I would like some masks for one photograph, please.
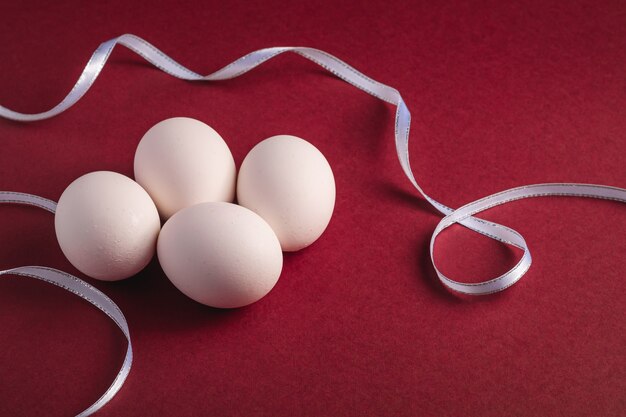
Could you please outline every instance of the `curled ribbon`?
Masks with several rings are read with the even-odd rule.
[[[435,229],[430,241],[430,256],[435,270],[441,282],[450,290],[469,295],[482,295],[501,291],[516,283],[528,270],[532,262],[528,246],[521,234],[508,227],[478,218],[473,216],[492,207],[525,198],[553,196],[582,197],[613,200],[626,204],[626,189],[592,184],[558,183],[529,185],[500,192],[470,203],[457,209],[450,208],[427,195],[417,182],[410,167],[408,146],[411,115],[398,90],[369,78],[343,61],[321,50],[304,47],[276,47],[257,50],[238,59],[214,73],[204,76],[196,73],[183,66],[146,41],[134,35],[126,34],[101,44],[92,55],[75,85],[64,99],[50,110],[35,114],[20,113],[0,105],[0,117],[23,122],[37,121],[53,117],[63,112],[79,101],[94,83],[116,45],[122,45],[133,51],[161,70],[177,78],[190,81],[217,81],[235,78],[251,70],[272,58],[287,52],[295,53],[317,64],[341,79],[379,99],[396,106],[395,125],[395,145],[400,164],[406,176],[420,194],[444,216]],[[452,280],[439,271],[434,256],[434,248],[438,235],[456,222],[469,229],[501,242],[521,249],[523,254],[519,262],[507,272],[493,279],[475,283],[468,283]],[[120,387],[106,392],[113,393],[94,409],[97,403],[84,412],[88,414],[95,411],[108,401]],[[116,379],[120,386],[131,367],[128,360],[128,369],[121,379],[122,370]],[[130,341],[125,322],[117,322],[128,337],[130,354]],[[77,294],[91,302],[82,292]],[[4,274],[16,272],[3,271]]]
[[[130,371],[133,357],[129,328],[126,319],[117,305],[103,293],[86,282],[72,275],[56,269],[38,266],[25,266],[0,271],[0,275],[10,275],[34,278],[60,287],[84,299],[105,313],[120,329],[126,338],[128,343],[126,354],[121,368],[113,382],[103,395],[93,404],[78,415],[78,417],[86,417],[96,412],[115,396],[125,381]],[[0,192],[0,204],[17,204],[33,206],[55,213],[57,203],[41,197],[23,193],[11,192]]]
[[[398,90],[371,79],[341,60],[321,50],[304,47],[276,47],[257,50],[238,59],[214,73],[204,76],[196,73],[183,66],[146,41],[134,35],[126,34],[101,44],[93,54],[73,88],[61,102],[50,110],[36,114],[18,113],[0,105],[0,116],[17,121],[37,121],[58,115],[76,103],[90,88],[105,65],[112,51],[118,44],[127,47],[161,70],[177,78],[192,81],[217,81],[235,78],[251,70],[270,59],[287,52],[295,53],[312,61],[338,77],[373,96],[396,106],[395,127],[395,141],[398,157],[404,173],[420,194],[444,216],[433,233],[430,246],[431,260],[441,282],[451,290],[470,295],[481,295],[500,291],[516,283],[529,270],[532,260],[527,243],[519,233],[508,227],[474,217],[478,213],[492,207],[523,198],[548,196],[588,197],[626,202],[626,189],[588,184],[539,184],[510,189],[478,200],[455,210],[428,196],[418,184],[410,167],[408,146],[411,115]],[[465,283],[452,280],[438,270],[433,254],[436,240],[441,232],[454,223],[458,223],[472,230],[499,241],[523,249],[523,254],[518,264],[502,275],[491,280],[475,283]]]

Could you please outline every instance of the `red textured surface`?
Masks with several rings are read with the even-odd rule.
[[[26,125],[0,120],[0,189],[29,192],[55,199],[74,178],[92,170],[114,170],[131,176],[134,148],[145,131],[156,122],[172,116],[193,116],[213,126],[228,141],[238,165],[255,143],[273,134],[294,134],[310,140],[328,157],[337,178],[336,212],[325,235],[308,250],[286,256],[283,274],[273,293],[253,306],[235,311],[217,311],[189,301],[168,282],[155,263],[138,276],[121,283],[91,282],[118,303],[129,321],[136,358],[126,385],[98,416],[178,415],[183,416],[616,416],[626,414],[626,280],[626,205],[577,199],[534,199],[493,209],[484,216],[518,229],[529,243],[535,263],[521,283],[500,295],[468,300],[449,295],[436,280],[426,250],[438,217],[414,192],[397,163],[393,143],[393,109],[295,56],[284,56],[237,80],[203,86],[176,80],[148,66],[127,50],[117,49],[93,89],[79,104],[58,118]],[[0,9],[0,104],[29,113],[48,109],[68,92],[97,44],[127,31],[142,36],[196,71],[207,73],[256,48],[281,45],[306,45],[332,52],[376,79],[398,88],[413,113],[411,153],[416,175],[427,192],[452,207],[513,186],[550,181],[579,181],[626,187],[626,5],[622,2],[451,2],[369,1],[364,3],[253,1],[153,5],[147,2],[3,2]],[[71,415],[93,403],[110,383],[125,353],[125,340],[104,315],[68,293],[31,279],[0,278],[0,416]],[[53,266],[76,274],[55,243],[52,216],[35,208],[0,207],[0,269],[29,264]],[[437,254],[445,271],[459,279],[487,278],[503,271],[519,255],[457,227],[443,235]]]

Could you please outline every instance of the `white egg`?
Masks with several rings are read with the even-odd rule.
[[[294,136],[280,135],[266,139],[255,146],[245,158],[240,169],[237,185],[237,196],[239,204],[252,210],[268,222],[278,237],[284,251],[296,251],[308,246],[318,239],[327,227],[333,212],[335,200],[335,181],[330,165],[321,152],[309,142]]]
[[[70,184],[60,197],[55,214],[55,227],[57,239],[63,252],[72,265],[87,276],[104,281],[114,281],[130,277],[143,269],[153,257],[160,228],[160,221],[156,207],[147,192],[138,184],[126,176],[114,172],[98,171],[81,176]]]
[[[206,124],[194,119],[182,117],[177,117],[162,121],[148,130],[141,140],[137,148],[134,161],[135,180],[143,186],[153,199],[162,218],[167,219],[179,210],[202,202],[233,201],[235,195],[236,171],[234,160],[228,146],[217,132]]]
[[[216,202],[214,203],[203,203],[183,209],[170,218],[164,225],[158,240],[157,253],[162,269],[173,284],[187,296],[205,305],[221,308],[235,308],[250,304],[264,297],[275,285],[282,269],[282,252],[277,238],[268,224],[260,217],[248,209],[230,203]]]

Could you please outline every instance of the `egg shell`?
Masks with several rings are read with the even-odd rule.
[[[70,184],[61,195],[55,213],[55,231],[61,250],[73,266],[89,277],[106,281],[115,281],[130,277],[142,270],[150,261],[154,255],[160,227],[159,215],[151,198],[141,186],[126,176],[117,173],[105,171],[97,171],[81,176]]]
[[[233,201],[235,195],[236,177],[236,167],[231,153],[226,143],[216,131],[204,123],[194,119],[182,117],[176,117],[159,122],[146,132],[137,147],[134,162],[134,172],[136,181],[143,186],[153,199],[162,218],[167,219],[179,210],[202,202],[225,201]]]
[[[264,297],[274,286],[279,278],[283,262],[281,249],[277,238],[268,224],[260,217],[250,210],[230,203],[215,202],[200,204],[183,209],[170,218],[164,225],[158,240],[157,249],[158,258],[163,270],[172,283],[184,294],[196,301],[209,306],[221,308],[235,308],[250,304]]]
[[[315,146],[300,138],[288,135],[280,135],[266,139],[255,146],[248,154],[241,165],[237,186],[237,196],[239,204],[248,208],[255,212],[268,222],[278,237],[284,251],[296,251],[308,246],[318,239],[327,227],[333,212],[335,201],[335,182],[331,167],[325,157]]]

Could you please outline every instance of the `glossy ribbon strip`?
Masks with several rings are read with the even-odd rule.
[[[504,191],[470,203],[458,209],[449,208],[428,196],[417,183],[410,166],[408,144],[411,115],[399,92],[395,89],[371,79],[339,59],[321,50],[303,47],[276,47],[259,50],[242,57],[223,68],[207,76],[200,75],[184,67],[141,38],[127,34],[103,43],[95,51],[72,90],[60,103],[48,111],[36,114],[19,113],[0,105],[0,116],[8,119],[25,122],[41,120],[55,116],[63,112],[79,101],[94,83],[116,45],[122,45],[132,50],[161,70],[177,78],[192,81],[218,81],[238,77],[270,59],[285,52],[296,53],[314,62],[340,78],[371,95],[396,106],[395,139],[397,154],[404,173],[422,196],[444,216],[433,233],[430,245],[431,260],[441,282],[451,290],[470,295],[481,295],[501,291],[517,282],[528,270],[532,261],[531,254],[523,237],[511,228],[473,217],[477,213],[505,203],[525,198],[552,196],[585,197],[612,200],[626,203],[626,189],[598,185],[578,184],[542,184],[525,186]],[[475,283],[457,282],[447,277],[438,270],[434,258],[434,247],[438,235],[455,222],[498,241],[523,249],[523,254],[519,262],[504,274],[491,280]],[[128,349],[121,369],[111,386],[101,398],[79,416],[87,416],[97,411],[117,393],[129,373],[132,361],[132,349],[127,323],[119,308],[101,292],[78,278],[57,270],[43,267],[22,267],[0,271],[0,275],[18,275],[36,278],[61,287],[85,299],[108,315],[120,328],[128,340]],[[6,192],[0,192],[0,203],[14,203],[36,206],[54,213],[56,204],[49,200],[27,194]]]
[[[286,52],[296,53],[312,61],[338,77],[373,96],[397,107],[395,122],[395,144],[400,163],[405,174],[420,194],[432,205],[445,216],[436,228],[431,239],[431,260],[439,278],[444,285],[457,292],[473,295],[487,294],[503,290],[518,281],[526,272],[531,264],[531,255],[526,242],[519,233],[507,227],[471,216],[489,208],[518,199],[543,196],[565,196],[598,198],[626,202],[626,190],[619,188],[582,184],[539,184],[512,189],[483,198],[456,210],[448,207],[428,196],[418,184],[410,168],[408,143],[411,115],[399,92],[393,88],[371,79],[339,59],[323,51],[305,47],[276,47],[258,50],[242,57],[214,73],[203,76],[186,68],[141,38],[127,34],[102,43],[95,51],[72,90],[59,104],[46,112],[35,114],[24,114],[0,106],[0,116],[17,121],[34,121],[53,117],[63,112],[76,103],[88,90],[95,81],[116,45],[122,45],[130,49],[161,70],[177,78],[192,81],[216,81],[236,78],[272,58]],[[447,277],[438,270],[433,255],[436,238],[445,229],[456,222],[472,230],[504,243],[516,246],[524,251],[518,264],[504,274],[491,280],[475,283],[457,282]]]
[[[38,266],[25,266],[0,271],[0,276],[5,275],[28,277],[38,279],[60,287],[84,299],[105,313],[122,331],[128,342],[126,354],[121,368],[110,387],[95,403],[78,415],[80,417],[88,416],[96,412],[115,396],[125,381],[130,371],[133,358],[131,340],[127,322],[122,312],[113,301],[100,291],[77,277],[56,269]],[[0,192],[0,204],[10,203],[34,206],[54,213],[56,208],[56,202],[29,194],[13,192]]]
[[[51,110],[36,114],[19,113],[0,106],[0,116],[19,121],[34,121],[56,116],[75,104],[88,90],[95,81],[115,46],[119,44],[132,50],[163,71],[177,78],[192,81],[216,81],[234,78],[247,72],[273,57],[286,52],[296,53],[316,63],[343,80],[372,95],[397,107],[395,129],[396,148],[400,163],[407,177],[422,196],[445,216],[436,228],[431,240],[431,260],[442,283],[452,290],[471,295],[487,294],[503,290],[518,281],[530,267],[531,257],[527,244],[521,235],[508,227],[476,218],[471,216],[496,205],[523,198],[542,196],[566,196],[600,198],[626,202],[626,189],[580,184],[546,184],[523,187],[505,191],[471,203],[456,211],[440,203],[427,195],[418,184],[410,168],[408,143],[411,115],[399,92],[395,89],[371,79],[339,59],[321,50],[303,47],[275,47],[255,51],[208,75],[202,76],[184,67],[141,38],[127,34],[103,43],[95,51],[78,80],[68,95]],[[433,254],[434,245],[438,234],[454,223],[459,223],[470,229],[507,244],[523,249],[523,255],[519,263],[503,275],[488,281],[468,284],[451,280],[437,269]]]

